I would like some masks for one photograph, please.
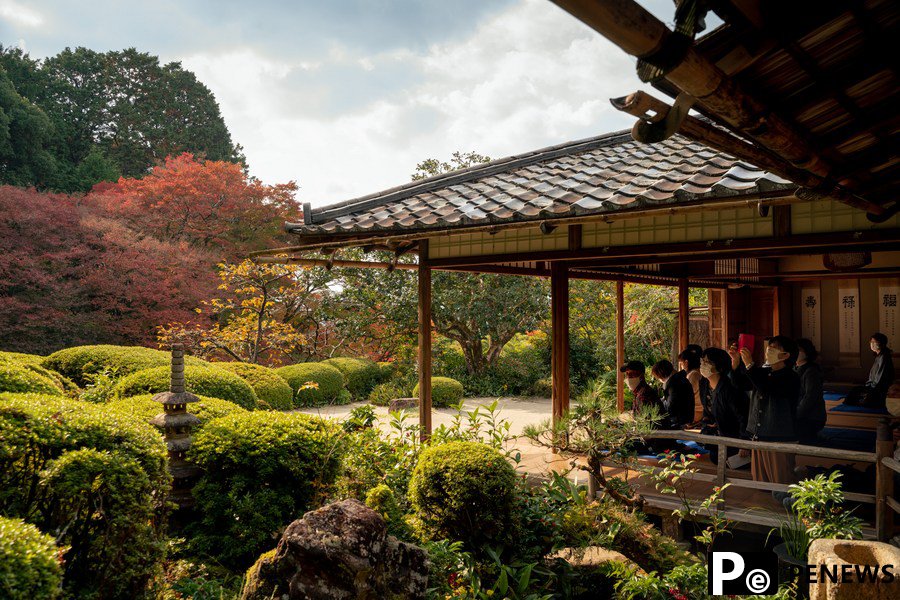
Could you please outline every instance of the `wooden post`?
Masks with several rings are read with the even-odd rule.
[[[569,305],[568,268],[566,264],[560,261],[556,261],[551,264],[551,375],[552,397],[552,416],[554,425],[558,422],[559,418],[568,411],[570,387],[569,374]]]
[[[690,343],[690,321],[689,298],[689,290],[687,278],[680,278],[678,282],[678,312],[679,352],[683,351]]]
[[[427,263],[428,257],[428,241],[422,239],[419,243],[418,276],[418,341],[417,358],[419,391],[418,395],[419,411],[420,435],[423,441],[429,438],[432,430],[432,392],[431,388],[432,370],[432,330],[431,326],[432,318],[431,305],[432,301],[431,270]]]
[[[615,367],[616,371],[616,388],[617,408],[619,412],[624,412],[624,381],[625,375],[619,370],[625,361],[624,315],[624,282],[619,279],[616,283],[616,363]]]
[[[893,498],[894,492],[894,472],[882,462],[882,458],[893,458],[894,446],[892,430],[887,418],[879,420],[876,431],[876,489],[875,522],[876,535],[879,541],[886,542],[892,537],[894,525],[894,512],[892,507],[888,505],[887,498]]]

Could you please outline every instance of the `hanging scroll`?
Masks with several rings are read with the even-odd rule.
[[[838,288],[839,330],[839,349],[842,354],[859,354],[860,348],[859,317],[859,289],[857,280],[839,282]]]
[[[802,320],[801,327],[802,337],[810,339],[817,348],[821,349],[820,330],[820,319],[821,307],[820,288],[817,286],[813,287],[804,287],[802,290],[801,310]]]
[[[878,297],[879,309],[879,331],[887,336],[888,340],[888,344],[892,347],[898,343],[898,335],[900,335],[900,329],[898,329],[898,307],[897,302],[900,291],[900,280],[896,279],[883,279],[879,281],[879,293]]]

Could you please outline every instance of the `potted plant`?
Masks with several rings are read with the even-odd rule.
[[[773,549],[779,559],[779,580],[788,581],[798,572],[802,573],[807,563],[807,552],[812,540],[824,538],[837,539],[853,539],[861,537],[863,521],[844,508],[844,496],[839,479],[841,474],[835,470],[827,477],[822,474],[789,486],[790,495],[788,512],[779,527],[771,529],[770,536],[777,531],[783,542]],[[798,579],[798,597],[808,597],[808,581],[804,576]]]

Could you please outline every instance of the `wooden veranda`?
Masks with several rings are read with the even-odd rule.
[[[632,0],[554,0],[558,5],[639,59],[640,72],[661,92],[674,98],[671,104],[640,92],[612,100],[614,106],[638,118],[633,129],[534,151],[320,208],[304,207],[303,222],[286,224],[299,243],[258,255],[257,260],[308,266],[406,268],[418,270],[420,417],[424,436],[431,430],[431,271],[442,270],[549,278],[551,291],[553,417],[566,413],[570,403],[568,289],[571,278],[616,282],[617,364],[624,363],[624,283],[678,286],[679,348],[690,344],[688,292],[692,286],[709,289],[709,343],[725,348],[740,333],[810,337],[819,347],[827,378],[837,386],[863,380],[873,359],[867,351],[869,333],[882,330],[893,344],[900,344],[897,303],[900,280],[900,157],[898,153],[898,66],[890,42],[900,34],[900,4],[886,0],[769,2],[762,0],[720,0],[676,16],[676,33]],[[894,436],[888,414],[879,429],[877,450],[863,459],[878,466],[878,486],[870,495],[880,516],[875,528],[882,539],[893,530],[890,519],[898,506],[890,489]],[[395,260],[379,263],[341,260],[340,250],[351,247],[391,251]],[[708,5],[724,24],[698,38],[698,17]],[[622,374],[616,387],[619,409],[625,408]],[[418,255],[415,265],[398,261],[407,254]]]

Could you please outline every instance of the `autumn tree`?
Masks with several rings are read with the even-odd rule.
[[[209,266],[213,260],[207,253],[183,243],[166,242],[138,234],[125,225],[75,198],[61,194],[50,194],[9,186],[0,187],[0,348],[25,352],[46,353],[67,346],[89,343],[150,344],[154,339],[155,327],[161,323],[189,319],[195,306],[215,291],[215,275]]]
[[[231,258],[250,251],[271,246],[281,234],[284,220],[297,218],[300,210],[294,197],[295,183],[267,185],[247,175],[238,164],[225,161],[203,160],[185,153],[167,159],[142,179],[123,178],[114,184],[99,186],[88,198],[110,214],[122,219],[135,230],[163,241],[182,242],[217,253],[220,258]]]
[[[205,301],[196,310],[202,321],[174,323],[159,328],[159,342],[165,346],[176,342],[183,343],[196,355],[205,357],[218,356],[249,363],[278,362],[304,342],[304,337],[290,322],[292,316],[283,314],[286,308],[302,304],[295,296],[294,267],[258,263],[248,259],[236,264],[223,263],[219,267],[221,297]]]

